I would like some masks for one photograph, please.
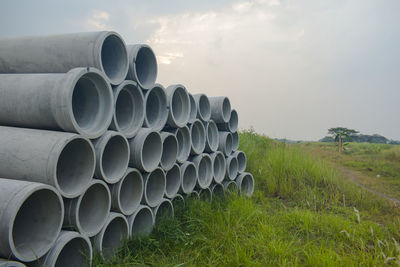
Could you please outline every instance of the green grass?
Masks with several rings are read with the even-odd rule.
[[[165,221],[147,238],[130,240],[113,259],[106,263],[96,258],[94,262],[94,266],[290,266],[350,266],[359,265],[378,266],[394,264],[399,260],[400,248],[397,242],[400,237],[399,227],[400,223],[398,210],[385,201],[338,177],[338,173],[322,160],[318,160],[300,147],[274,142],[267,138],[249,131],[240,134],[240,148],[246,153],[248,160],[248,170],[254,174],[256,189],[252,198],[248,198],[231,195],[224,201],[204,202],[196,200],[190,201],[185,208],[177,207],[175,219]]]

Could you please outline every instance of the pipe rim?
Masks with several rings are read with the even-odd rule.
[[[165,193],[166,197],[170,198],[174,198],[177,193],[178,193],[180,186],[181,174],[179,166],[175,163],[171,169],[165,172],[166,178],[166,188]]]
[[[154,223],[157,224],[159,223],[166,218],[167,215],[169,219],[174,217],[174,209],[171,201],[167,199],[162,199],[162,200],[154,209]]]
[[[194,189],[196,185],[197,177],[197,172],[195,164],[187,161],[181,165],[181,188],[183,193],[187,194],[191,193]]]
[[[238,193],[239,189],[237,183],[234,181],[227,181],[223,182],[223,183],[225,194],[226,192],[231,193]]]
[[[225,152],[226,155],[228,156],[232,153],[233,149],[233,136],[232,134],[228,132],[226,135],[226,140],[224,148]]]
[[[144,90],[148,90],[150,88],[154,85],[157,78],[158,70],[157,60],[154,52],[150,46],[146,44],[138,44],[136,45],[127,46],[130,50],[129,63],[129,74]],[[145,56],[148,64],[151,66],[147,66],[143,67],[142,64],[143,64],[142,59],[143,56]],[[146,70],[145,73],[137,71],[142,69]],[[138,68],[139,65],[142,68]]]
[[[177,161],[180,163],[184,163],[188,158],[190,154],[191,146],[191,140],[189,127],[185,126],[181,128],[179,128],[175,131],[175,135],[178,141],[178,150]]]
[[[137,169],[131,168],[126,171],[125,175],[120,182],[118,186],[118,204],[119,210],[122,214],[126,215],[130,215],[134,213],[136,209],[140,206],[141,200],[143,196],[143,176]],[[135,183],[131,186],[135,189],[127,192],[128,187],[126,184],[130,178]],[[129,198],[131,196],[129,203],[121,201],[122,196],[125,199]],[[140,193],[137,192],[140,191]]]
[[[204,153],[202,154],[197,156],[192,160],[195,162],[197,175],[197,180],[198,186],[202,189],[209,187],[212,182],[213,176],[213,169],[211,157],[208,154]]]
[[[178,193],[179,194],[176,194],[174,198],[171,200],[173,201],[171,201],[174,207],[178,205],[180,205],[179,202],[184,203],[181,205],[185,206],[185,199],[182,195]]]
[[[148,131],[145,136],[143,143],[141,147],[140,156],[140,163],[144,171],[151,172],[155,170],[160,163],[162,156],[163,150],[163,146],[160,134],[155,131]]]
[[[203,121],[209,121],[211,117],[211,108],[210,103],[208,97],[204,94],[199,94],[195,95],[195,98],[198,109],[197,108],[198,113],[198,117]]]
[[[165,192],[166,186],[166,179],[164,171],[160,168],[158,166],[153,172],[145,174],[144,178],[145,178],[143,197],[145,201],[145,202],[148,206],[153,207],[157,206],[162,200]],[[158,179],[155,181],[153,180]]]
[[[247,165],[247,158],[244,152],[239,150],[232,155],[235,156],[237,158],[238,162],[238,172],[242,173],[245,172]]]
[[[194,123],[190,125],[191,144],[191,148],[192,154],[200,154],[204,151],[206,143],[206,135],[204,126],[202,122],[198,119],[196,119]]]
[[[160,165],[165,171],[169,171],[174,165],[176,161],[178,153],[178,142],[175,135],[171,133],[165,132],[161,132],[162,143],[163,145],[162,156],[160,161]]]
[[[154,216],[153,212],[151,208],[145,205],[140,205],[135,213],[128,218],[130,232],[130,236],[147,236],[152,232],[154,225]],[[151,218],[147,218],[145,222],[141,223],[143,221],[136,221],[139,219],[143,218],[143,214],[147,214],[145,216],[149,217]],[[141,231],[133,231],[133,230],[135,226],[142,229]],[[139,222],[140,226],[137,225]],[[150,222],[150,224],[147,223]]]
[[[219,145],[218,128],[216,124],[213,120],[209,120],[211,121],[207,122],[206,131],[206,147],[208,151],[208,152],[212,152],[217,151]]]
[[[189,119],[188,123],[192,123],[196,120],[197,112],[197,105],[195,100],[192,94],[188,93],[188,94],[190,101],[190,112]]]
[[[239,136],[238,132],[233,132],[232,134],[231,132],[232,138],[232,151],[236,151],[239,147]]]
[[[225,192],[224,190],[224,186],[222,184],[219,183],[212,185],[210,188],[212,192],[212,196],[213,195],[218,198],[219,197],[224,197]]]
[[[160,84],[156,84],[146,92],[144,97],[145,105],[145,109],[144,126],[152,129],[155,131],[159,131],[166,125],[168,118],[167,98],[164,87]],[[152,110],[151,111],[151,107],[156,107],[156,111]],[[157,104],[152,104],[154,100]]]
[[[228,179],[232,180],[236,180],[235,179],[238,173],[238,162],[237,158],[233,156],[229,156],[227,159],[227,175]]]
[[[231,114],[231,105],[229,99],[230,98],[224,97],[222,103],[220,107],[221,108],[220,113],[221,111],[222,117],[224,122],[229,122]]]
[[[238,115],[236,110],[232,108],[230,118],[228,124],[229,131],[233,133],[233,132],[237,132],[238,128]]]
[[[219,151],[215,151],[211,156],[213,162],[213,166],[214,172],[213,170],[214,176],[214,181],[218,184],[222,183],[223,179],[224,180],[226,172],[226,165],[227,165],[225,157],[223,153]],[[218,167],[217,170],[216,172],[216,167]],[[217,166],[215,165],[218,164]]]
[[[242,173],[242,174],[238,176],[237,181],[239,192],[247,197],[250,197],[254,192],[254,178],[252,174],[250,173]]]
[[[213,196],[212,198],[212,193],[211,189],[207,187],[208,188],[201,189],[199,193],[200,199],[202,199],[204,201],[212,202]]]
[[[169,110],[168,119],[168,123],[170,126],[179,128],[183,127],[188,123],[190,116],[191,107],[190,106],[190,101],[187,90],[183,85],[177,84],[179,85],[172,85],[167,87],[166,90],[168,101],[167,105]]]

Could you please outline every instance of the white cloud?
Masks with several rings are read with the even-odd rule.
[[[110,16],[110,15],[108,12],[104,11],[94,11],[91,16],[91,17],[87,19],[86,23],[89,28],[95,30],[105,30],[110,29],[110,26],[107,24],[109,20]]]

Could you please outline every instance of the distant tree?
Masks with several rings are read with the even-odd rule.
[[[343,139],[350,141],[352,136],[358,134],[359,132],[353,129],[349,129],[344,127],[334,127],[336,128],[332,128],[328,129],[328,134],[330,134],[338,144],[338,151],[341,152],[343,147]]]

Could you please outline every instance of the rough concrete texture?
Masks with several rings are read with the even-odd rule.
[[[166,176],[166,187],[165,196],[168,198],[174,198],[175,196],[178,192],[180,188],[181,182],[181,174],[179,165],[175,163],[171,169],[165,172]]]
[[[225,176],[226,180],[235,180],[236,177],[238,173],[238,161],[236,157],[234,156],[228,156],[226,159],[226,174]]]
[[[61,229],[64,213],[64,207],[61,196],[53,187],[43,184],[23,181],[11,180],[0,178],[0,257],[7,258],[12,257],[22,261],[32,261],[46,254],[55,242]]]
[[[152,209],[145,205],[140,205],[133,215],[127,217],[129,224],[130,234],[132,237],[143,236],[148,236],[151,232],[153,228],[154,224],[154,217]]]
[[[128,168],[125,173],[123,177],[117,184],[109,185],[109,187],[111,194],[111,207],[112,211],[119,212],[127,216],[133,214],[140,204],[143,194],[143,178],[141,173],[136,169],[132,168]]]
[[[247,173],[246,172],[238,175],[237,179],[236,177],[236,182],[238,186],[240,194],[244,195],[248,197],[249,197],[253,194],[254,190],[254,179],[252,175],[253,174]]]
[[[0,39],[0,73],[64,73],[75,67],[95,67],[105,73],[109,82],[114,85],[120,84],[126,77],[128,70],[128,57],[125,43],[118,33],[108,31],[101,31],[97,32],[86,32],[57,35],[22,37],[14,38]]]
[[[211,109],[211,119],[215,121],[217,123],[225,123],[229,122],[230,117],[231,113],[231,107],[230,102],[228,98],[223,96],[219,96],[217,97],[209,97],[209,101]]]
[[[118,131],[122,134],[127,138],[131,138],[135,136],[143,124],[145,116],[145,105],[143,93],[136,83],[132,81],[126,80],[119,85],[113,89],[114,95],[114,109],[113,118],[110,127],[113,130]]]
[[[91,238],[92,245],[94,250],[100,253],[103,259],[107,260],[114,256],[123,243],[129,236],[129,225],[127,219],[121,214],[113,212],[110,212],[107,218],[105,225],[97,235]]]
[[[185,194],[190,194],[194,189],[196,185],[197,181],[197,171],[195,166],[194,163],[190,162],[191,161],[186,161],[180,166],[181,178],[181,185],[180,192],[181,192]]]
[[[63,230],[59,235],[54,245],[47,254],[42,257],[36,261],[28,264],[29,266],[36,267],[40,267],[44,266],[48,267],[71,266],[91,266],[92,258],[92,246],[90,241],[88,237],[83,236],[77,232],[71,231],[67,231]]]
[[[233,194],[231,193],[237,194],[239,189],[238,190],[238,186],[236,182],[234,181],[225,181],[221,184],[223,185],[225,194],[229,193]]]
[[[104,74],[94,68],[76,68],[62,74],[0,74],[0,124],[4,125],[42,129],[55,130],[63,130],[69,132],[75,132],[90,138],[96,138],[102,135],[111,123],[113,112],[113,97],[111,86],[106,82]]]
[[[156,84],[144,93],[145,109],[145,117],[143,125],[145,127],[150,128],[155,131],[159,131],[164,128],[168,118],[167,98],[164,87],[160,84]]]
[[[94,175],[95,157],[93,146],[89,140],[76,134],[42,130],[8,127],[0,126],[0,168],[0,177],[44,183],[54,186],[64,197],[71,198],[76,197],[82,193]]]
[[[153,172],[149,173],[145,173],[143,174],[144,184],[144,190],[142,199],[142,203],[147,205],[151,207],[155,207],[156,206],[161,202],[165,192],[166,186],[166,177],[164,171],[160,168],[156,168]]]
[[[215,182],[218,183],[222,183],[223,179],[224,180],[226,173],[227,164],[226,163],[226,159],[223,153],[219,151],[217,151],[215,152],[210,154],[211,160],[212,160],[213,170],[213,177]]]
[[[179,85],[171,85],[166,88],[167,101],[168,111],[169,109],[167,124],[170,127],[175,128],[179,128],[183,127],[188,123],[190,116],[191,107],[190,106],[190,101],[188,93],[186,89],[183,85],[177,84]]]
[[[219,144],[219,138],[218,129],[216,123],[213,121],[211,120],[207,122],[204,122],[204,124],[206,136],[205,152],[209,152],[209,153],[217,151]]]
[[[64,199],[65,213],[63,227],[64,229],[75,230],[85,236],[91,237],[99,233],[106,222],[111,206],[111,198],[108,186],[102,180],[93,179],[83,194],[76,198],[72,199]]]
[[[210,188],[206,188],[204,189],[200,189],[199,191],[200,199],[202,199],[202,200],[211,202],[212,200],[212,192]]]
[[[177,139],[178,143],[178,149],[177,162],[180,163],[184,163],[188,158],[190,154],[191,148],[191,137],[189,128],[186,126],[181,128],[170,130],[168,130],[172,133],[174,133]]]
[[[233,149],[233,138],[231,133],[229,132],[220,132],[222,131],[218,132],[219,139],[219,143],[218,150],[224,153],[225,156],[229,156],[232,153]]]
[[[239,136],[238,132],[233,132],[232,135],[232,151],[236,151],[239,147]]]
[[[204,126],[202,122],[198,119],[191,124],[189,128],[191,139],[191,150],[190,154],[193,155],[197,155],[203,153],[204,150],[206,145],[206,134]]]
[[[212,184],[210,187],[210,189],[212,192],[213,197],[216,198],[223,198],[225,193],[224,190],[224,188],[222,184]]]
[[[170,170],[174,165],[176,161],[178,153],[178,141],[175,135],[171,133],[167,132],[162,132],[160,133],[161,137],[163,146],[162,158],[161,156],[160,166],[166,171]]]
[[[190,112],[189,119],[188,123],[191,124],[196,120],[197,114],[197,106],[194,98],[192,94],[188,93],[188,94],[190,101]]]
[[[129,140],[130,152],[131,153],[130,157],[129,166],[133,167],[146,172],[151,172],[156,169],[160,162],[161,161],[163,149],[161,137],[159,133],[148,128],[141,128],[135,137]]]
[[[232,156],[237,158],[238,162],[238,172],[240,173],[245,172],[247,163],[247,159],[245,153],[242,151],[238,150],[233,153]]]
[[[209,187],[212,182],[213,178],[213,169],[211,157],[208,154],[204,153],[193,157],[191,160],[194,164],[196,168],[197,176],[197,186],[202,189]]]
[[[172,203],[169,199],[162,199],[162,200],[160,203],[160,204],[153,208],[154,219],[155,221],[154,222],[156,225],[162,221],[163,219],[172,218],[174,217],[174,209]]]
[[[232,109],[231,111],[231,115],[229,121],[226,123],[219,123],[218,125],[218,129],[221,131],[228,131],[232,133],[235,132],[237,132],[238,128],[238,115],[235,109]]]
[[[205,122],[210,120],[211,116],[211,110],[210,103],[208,97],[204,94],[195,94],[193,96],[196,103],[197,109],[197,118]]]
[[[157,74],[158,70],[156,57],[151,47],[145,44],[138,44],[134,45],[127,45],[128,56],[129,60],[129,70],[127,74],[127,79],[136,81],[142,89],[147,90],[151,88],[154,84],[157,78]]]
[[[114,184],[121,180],[121,179],[125,173],[128,166],[130,155],[130,148],[127,140],[121,133],[114,131],[107,131],[104,135],[97,139],[92,141],[95,149],[96,156],[96,160],[95,177],[103,180],[110,184]]]

